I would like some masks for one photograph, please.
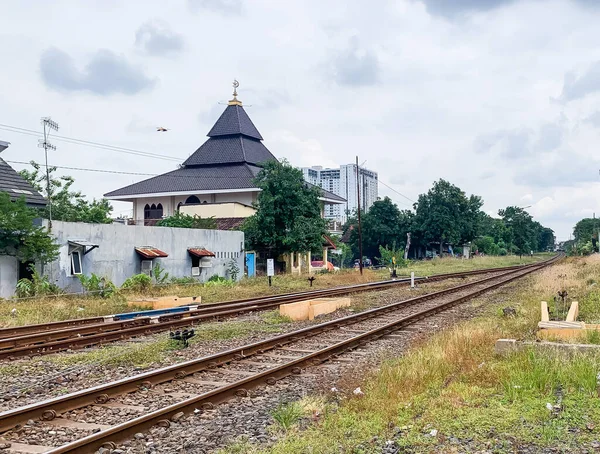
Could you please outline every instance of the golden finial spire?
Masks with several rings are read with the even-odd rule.
[[[239,86],[239,82],[235,79],[234,78],[233,85],[234,90],[233,93],[233,99],[228,102],[228,105],[237,105],[242,106],[242,102],[241,101],[237,99],[237,89]]]

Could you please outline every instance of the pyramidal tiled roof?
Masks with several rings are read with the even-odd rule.
[[[216,122],[208,134],[208,137],[215,137],[227,135],[243,135],[254,138],[259,140],[263,140],[263,138],[241,105],[229,105]]]
[[[179,169],[145,180],[105,194],[109,198],[131,198],[138,195],[183,192],[254,188],[253,181],[260,169],[260,164],[277,158],[262,144],[263,138],[252,122],[239,101],[234,97],[208,134],[208,140],[199,147],[183,164]],[[331,200],[345,201],[345,199],[321,189],[324,198]]]

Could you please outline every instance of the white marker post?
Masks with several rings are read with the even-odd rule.
[[[415,275],[414,272],[411,272],[411,288],[414,288],[415,287],[414,282]]]
[[[274,276],[274,259],[267,259],[267,269],[268,281],[270,287],[272,284],[272,276]]]

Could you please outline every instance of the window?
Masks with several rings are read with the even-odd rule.
[[[199,267],[200,265],[200,257],[193,255],[191,255],[192,265],[192,267]]]
[[[197,196],[193,195],[191,196],[190,196],[186,199],[185,204],[198,204],[200,203],[200,199]]]
[[[145,205],[144,210],[144,219],[147,220],[162,219],[163,215],[163,207],[161,203],[157,204],[159,205],[152,204],[151,206],[147,204]]]
[[[72,251],[70,255],[71,255],[71,274],[74,275],[81,275],[82,273],[81,255],[80,251]]]

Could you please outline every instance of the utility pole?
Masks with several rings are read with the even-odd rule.
[[[360,274],[363,275],[363,254],[362,241],[361,218],[361,209],[360,196],[359,163],[358,156],[356,156],[356,173],[357,195],[357,203],[358,211],[357,209],[358,223],[359,249],[359,266]]]
[[[52,145],[48,140],[50,130],[58,131],[59,125],[49,117],[42,117],[41,121],[43,126],[44,132],[44,140],[37,145],[44,148],[45,156],[46,178],[46,188],[48,201],[49,213],[49,229],[53,228],[52,227],[52,203],[51,192],[50,173],[48,163],[48,149],[52,150],[56,150],[56,146]]]

